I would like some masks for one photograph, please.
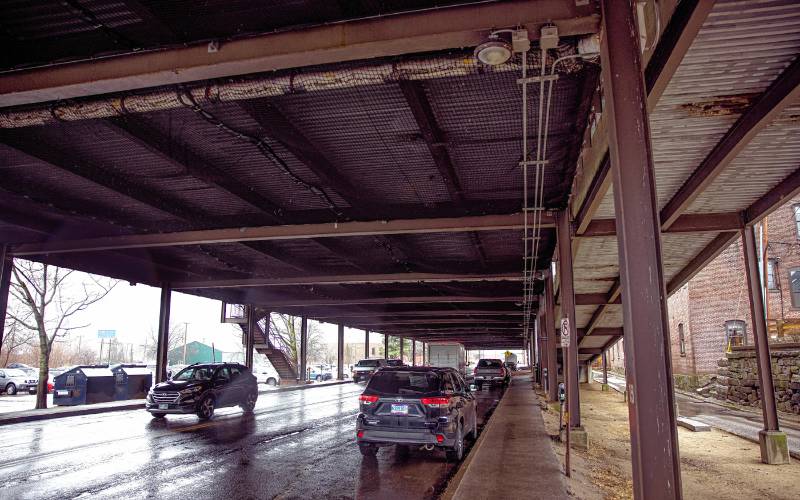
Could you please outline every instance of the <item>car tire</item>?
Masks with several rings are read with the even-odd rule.
[[[208,420],[213,417],[215,406],[215,402],[212,396],[208,395],[203,398],[199,404],[197,410],[196,414],[200,420]]]
[[[162,413],[151,413],[152,418],[160,420],[160,419],[164,419],[166,416],[166,414]]]
[[[459,423],[456,434],[456,440],[454,446],[451,448],[446,450],[446,456],[449,461],[458,462],[463,459],[464,447],[464,440],[462,428],[462,425]]]
[[[246,399],[239,405],[245,413],[252,413],[255,407],[258,395],[256,391],[252,391],[247,394]]]
[[[28,390],[28,394],[33,395],[37,393],[37,389],[35,388],[31,388]]]
[[[359,450],[362,455],[366,457],[375,457],[377,453],[377,446],[370,444],[365,444],[359,443]]]
[[[481,382],[476,382],[475,384],[478,391],[481,391],[483,386],[483,383]]]
[[[274,378],[271,377],[267,379],[267,385],[273,387],[277,386],[278,384],[277,380]]]
[[[17,394],[17,389],[14,383],[9,383],[5,388],[5,390],[6,394],[12,396]]]

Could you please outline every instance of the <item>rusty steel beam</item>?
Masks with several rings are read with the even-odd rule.
[[[331,307],[377,304],[417,304],[440,303],[483,303],[506,302],[518,303],[522,300],[522,296],[491,296],[487,297],[475,296],[441,295],[443,296],[417,296],[395,297],[377,297],[338,299],[306,299],[284,300],[269,300],[268,304],[274,308]],[[255,297],[253,301],[259,301]]]
[[[758,222],[769,214],[800,193],[800,169],[797,169],[748,207],[743,214],[744,223],[749,225]]]
[[[363,327],[368,326],[373,327],[376,325],[457,325],[461,324],[468,325],[496,325],[521,326],[521,319],[481,319],[461,318],[457,319],[445,318],[419,318],[417,319],[412,319],[396,320],[392,319],[365,321],[350,321],[353,323]]]
[[[313,319],[320,320],[327,322],[337,322],[349,318],[372,318],[379,317],[383,318],[402,317],[422,317],[453,316],[457,317],[470,316],[521,316],[524,314],[522,310],[512,310],[504,311],[477,309],[464,309],[463,308],[455,309],[450,308],[446,309],[434,310],[421,309],[409,311],[357,311],[333,313],[317,314],[310,315]]]
[[[517,230],[524,228],[522,214],[470,216],[447,218],[411,219],[340,222],[292,225],[245,227],[205,230],[196,230],[167,233],[130,235],[70,240],[52,240],[48,242],[17,245],[11,250],[17,256],[138,248],[258,241],[401,234],[417,234],[480,231]],[[543,225],[552,227],[552,218],[543,215]]]
[[[558,212],[556,218],[557,243],[558,247],[558,267],[560,287],[561,316],[569,320],[569,338],[570,346],[564,355],[564,374],[569,415],[569,424],[571,428],[581,428],[580,394],[579,396],[577,350],[578,344],[576,315],[575,311],[576,299],[574,292],[571,233],[571,224],[569,218],[569,209]]]
[[[589,333],[585,333],[588,331],[585,329],[578,329],[578,332],[581,337],[590,336],[596,337],[597,336],[607,336],[620,337],[624,335],[624,329],[621,327],[596,327]]]
[[[9,252],[6,244],[0,244],[0,345],[2,347],[4,338],[5,322],[11,279],[13,264],[13,260]]]
[[[580,6],[559,0],[488,3],[441,8],[310,27],[224,41],[218,52],[210,53],[206,43],[188,46],[144,51],[104,58],[10,72],[0,75],[0,107],[4,107],[80,97],[292,68],[477,46],[491,30],[504,27],[526,27],[533,38],[538,37],[540,25],[552,23],[557,24],[561,37],[598,32],[598,19],[595,5]]]
[[[723,232],[716,237],[705,247],[683,268],[668,282],[666,289],[668,295],[671,295],[684,285],[695,275],[719,255],[732,243],[739,237],[738,232]]]
[[[341,275],[306,276],[278,278],[257,278],[218,280],[179,282],[173,283],[173,289],[237,288],[287,286],[353,284],[416,283],[476,282],[521,281],[523,277],[518,273],[470,274],[424,273],[411,272],[411,273]]]
[[[633,493],[636,500],[680,499],[682,494],[669,340],[669,330],[661,253],[659,221],[647,106],[647,96],[641,76],[640,43],[636,16],[629,0],[603,0],[603,39],[601,43],[603,66],[603,84],[610,120],[610,136],[609,145],[614,192],[621,289],[626,291],[622,297],[626,354],[625,358],[631,442]]]
[[[798,57],[753,103],[739,118],[669,201],[660,212],[661,228],[669,228],[676,220],[737,156],[745,147],[787,107],[796,102],[800,94],[800,57]]]
[[[582,202],[575,219],[575,232],[576,236],[584,235],[589,225],[593,222],[592,218],[609,189],[611,183],[611,179],[609,175],[610,169],[610,162],[607,152],[592,180],[587,193]]]
[[[669,82],[685,56],[715,4],[715,0],[682,0],[676,7],[651,56],[644,73],[644,77],[647,94],[648,111],[652,111],[665,90]]]
[[[738,230],[743,226],[743,219],[740,213],[730,212],[732,213],[686,214],[679,216],[670,227],[662,230],[662,234],[685,233],[695,233],[729,231]],[[593,237],[607,237],[616,236],[616,223],[614,219],[596,219],[589,222],[580,236],[584,238]]]

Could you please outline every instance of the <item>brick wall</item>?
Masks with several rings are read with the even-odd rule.
[[[692,340],[689,301],[689,284],[682,287],[671,296],[668,300],[668,305],[671,353],[673,372],[691,374],[695,373],[695,351]],[[684,349],[682,354],[681,350],[680,332],[682,327],[684,335]]]

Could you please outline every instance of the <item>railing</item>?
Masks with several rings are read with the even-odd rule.
[[[264,328],[261,321],[256,323],[257,332],[256,333],[266,340],[267,345],[272,349],[277,350],[282,352],[287,363],[290,369],[296,374],[299,372],[292,356],[290,346],[285,342],[283,338],[271,329],[267,327],[268,334],[264,335]],[[267,326],[266,321],[264,321],[264,326]]]

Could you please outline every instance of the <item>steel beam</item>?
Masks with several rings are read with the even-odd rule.
[[[545,335],[547,340],[546,345],[546,351],[548,370],[547,382],[548,386],[548,401],[553,402],[558,401],[558,373],[557,350],[557,341],[555,333],[555,319],[554,304],[555,300],[553,286],[553,277],[551,272],[547,272],[545,279],[544,299],[545,301]]]
[[[337,313],[314,314],[312,318],[328,322],[335,322],[345,318],[374,318],[376,317],[390,319],[393,317],[403,317],[418,316],[423,319],[430,317],[443,316],[453,316],[457,317],[468,316],[523,316],[523,310],[503,311],[484,309],[449,309],[433,310],[423,309],[407,311],[344,311]]]
[[[310,224],[230,228],[153,234],[126,235],[84,239],[64,240],[18,245],[12,248],[12,253],[18,256],[110,250],[129,248],[150,248],[154,247],[228,243],[237,242],[382,235],[395,234],[418,234],[481,231],[519,230],[524,228],[523,214],[518,213],[506,215],[469,216],[449,218],[408,219],[366,221],[338,222]],[[543,215],[543,227],[553,227],[552,218]]]
[[[389,335],[386,333],[384,333],[384,359],[386,360],[390,359],[388,358],[389,348]]]
[[[343,323],[338,325],[337,340],[337,380],[344,380],[344,359],[345,355],[344,350],[345,346],[344,337],[344,327]]]
[[[578,329],[578,333],[580,338],[587,336],[591,336],[595,337],[600,336],[613,336],[620,337],[624,335],[624,329],[620,327],[596,327],[590,332],[592,333],[587,333],[586,329]]]
[[[0,346],[3,346],[4,336],[4,331],[8,300],[13,264],[13,260],[8,250],[8,246],[3,243],[0,247]]]
[[[526,27],[531,37],[538,37],[540,25],[552,23],[557,24],[561,37],[597,32],[598,21],[594,6],[576,7],[574,3],[557,0],[542,0],[536,2],[518,1],[457,6],[323,25],[225,41],[218,52],[210,53],[205,43],[190,46],[144,51],[117,56],[4,73],[0,78],[0,107],[20,105],[212,79],[291,68],[477,46],[491,30],[503,27]]]
[[[472,325],[494,325],[496,324],[514,326],[521,326],[522,318],[510,319],[485,319],[463,318],[454,319],[452,318],[426,318],[423,317],[415,319],[404,319],[400,320],[394,319],[358,321],[353,322],[361,326],[390,325],[434,325],[438,324],[449,325],[463,324]]]
[[[786,108],[797,101],[800,96],[800,57],[798,57],[753,103],[739,118],[669,201],[660,212],[661,228],[669,228],[675,221],[739,154],[746,146]]]
[[[245,340],[245,365],[252,370],[253,366],[253,353],[255,341],[255,334],[258,327],[255,307],[250,304],[247,308],[247,320],[248,328]]]
[[[517,302],[522,300],[521,296],[462,296],[454,295],[452,296],[410,296],[376,297],[332,299],[293,299],[281,301],[270,299],[269,304],[276,308],[292,308],[327,307],[378,304],[418,304],[441,303],[470,303]]]
[[[705,247],[683,268],[668,282],[666,289],[668,295],[672,294],[684,285],[701,270],[718,256],[733,242],[739,237],[739,232],[723,232],[716,237]]]
[[[307,365],[309,336],[308,333],[308,318],[302,315],[301,320],[300,343],[300,350],[299,377],[301,382],[306,382],[308,379],[308,374]]]
[[[157,345],[156,348],[156,364],[155,383],[159,383],[167,380],[168,343],[169,337],[171,298],[171,288],[169,284],[163,284],[161,288],[161,294],[159,316]]]
[[[587,193],[583,200],[576,216],[575,224],[576,226],[575,232],[576,236],[583,235],[589,225],[592,221],[592,218],[609,189],[611,182],[609,174],[610,168],[610,162],[607,152],[592,180]]]
[[[404,358],[404,337],[399,337],[399,358],[401,363],[403,362]]]
[[[575,311],[576,300],[574,292],[571,232],[571,224],[569,218],[569,210],[564,210],[557,213],[556,220],[556,228],[558,244],[558,265],[560,288],[560,300],[562,317],[569,320],[569,329],[570,345],[564,354],[565,377],[565,385],[567,389],[567,401],[569,412],[569,425],[573,428],[581,428],[581,421],[580,400],[578,378],[578,349],[577,326]]]
[[[364,330],[365,338],[365,344],[364,359],[366,359],[370,357],[370,332],[369,328]]]
[[[604,0],[603,5],[603,31],[602,50],[604,90],[610,119],[610,150],[619,253],[621,289],[629,291],[622,296],[626,353],[626,371],[631,439],[633,494],[637,500],[679,499],[682,495],[673,391],[666,298],[662,269],[660,232],[647,110],[647,97],[641,75],[640,48],[637,21],[630,0]]]
[[[741,234],[744,244],[745,279],[747,283],[751,317],[754,334],[754,345],[756,354],[764,431],[779,431],[779,426],[775,398],[768,333],[765,317],[764,300],[760,278],[758,253],[756,249],[755,228],[751,226],[742,230]]]
[[[277,278],[258,278],[179,282],[174,284],[173,289],[243,288],[250,287],[297,286],[318,285],[389,284],[412,283],[480,282],[521,281],[523,277],[518,273],[469,274],[431,273],[412,273],[341,275],[308,276]]]
[[[800,193],[800,169],[797,169],[757,200],[750,205],[743,213],[743,219],[746,224],[753,224],[759,221],[796,196]]]
[[[743,219],[740,213],[732,213],[690,214],[681,215],[669,228],[662,229],[663,234],[716,232],[723,231],[737,231],[743,226]],[[614,219],[595,219],[588,223],[580,237],[584,238],[595,237],[607,237],[616,236],[616,223]]]

